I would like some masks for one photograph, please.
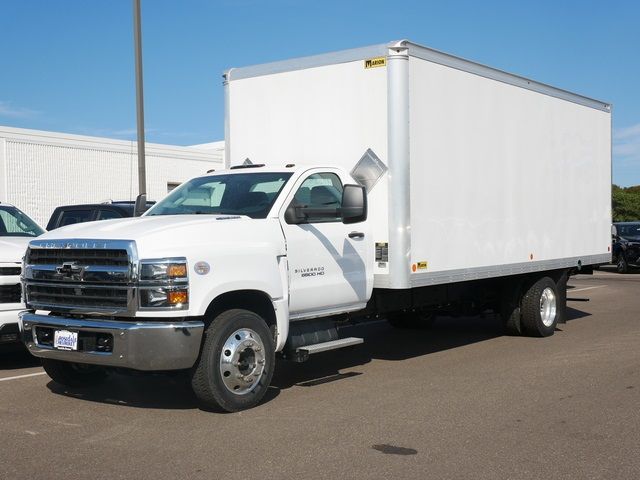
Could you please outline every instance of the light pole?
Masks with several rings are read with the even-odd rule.
[[[142,46],[141,37],[141,17],[140,0],[133,0],[134,37],[135,51],[136,93],[137,129],[138,165],[139,194],[136,203],[135,215],[138,216],[144,211],[146,204],[146,175],[145,152],[144,113],[143,88]]]

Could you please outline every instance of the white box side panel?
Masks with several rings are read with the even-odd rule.
[[[431,273],[607,254],[610,244],[611,114],[412,57],[410,62],[411,236],[411,263],[427,262],[427,268],[416,273],[423,276]]]
[[[337,166],[350,171],[369,147],[387,165],[387,76],[385,67],[364,69],[364,60],[343,63],[234,80],[229,83],[229,138],[230,165],[238,165],[248,158],[254,163],[263,163],[269,165],[300,164]],[[375,241],[386,242],[388,238],[387,221],[387,184],[386,173],[369,194],[369,205]]]
[[[44,227],[56,206],[64,205],[101,202],[107,200],[134,200],[138,192],[137,161],[136,145],[132,143],[130,152],[87,146],[42,143],[8,138],[6,142],[5,172],[7,185],[5,201],[16,205]],[[147,190],[149,200],[159,200],[167,194],[167,182],[183,182],[191,177],[203,174],[210,168],[222,168],[222,155],[211,156],[211,161],[203,161],[201,153],[198,158],[188,159],[189,151],[185,146],[183,157],[178,159],[156,154],[152,148],[147,151]]]

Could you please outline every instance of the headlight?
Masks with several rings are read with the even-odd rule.
[[[183,282],[188,280],[187,267],[186,259],[168,259],[166,260],[144,260],[141,262],[140,277],[141,282],[159,282],[174,281]]]
[[[144,288],[140,290],[140,306],[144,308],[161,308],[184,309],[188,308],[188,299],[189,301],[188,290],[185,288],[167,287],[155,287],[153,288]]]
[[[187,262],[185,258],[169,258],[165,259],[156,259],[142,260],[140,264],[139,287],[139,297],[140,307],[146,309],[160,309],[183,310],[188,308],[189,301],[188,286],[188,273]]]

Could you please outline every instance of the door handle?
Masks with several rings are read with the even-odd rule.
[[[365,236],[363,232],[359,232],[353,231],[352,233],[351,231],[348,235],[349,238],[364,238],[364,236]]]

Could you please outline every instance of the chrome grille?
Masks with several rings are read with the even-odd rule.
[[[0,267],[0,276],[15,276],[20,275],[21,271],[21,267],[17,266],[15,267]]]
[[[0,303],[21,303],[21,287],[19,283],[15,285],[0,285]]]
[[[91,265],[112,266],[129,266],[129,260],[127,251],[123,249],[87,249],[72,248],[68,249],[30,249],[27,258],[27,263],[31,265],[60,265],[66,263],[75,262],[87,266]]]
[[[23,277],[25,302],[28,308],[79,314],[101,314],[111,316],[129,316],[136,311],[137,255],[134,242],[117,240],[63,240],[55,241],[35,240],[30,243],[26,256]]]
[[[42,284],[27,284],[27,296],[29,305],[38,306],[77,307],[100,308],[127,308],[129,287],[104,287],[84,285],[80,286],[76,285]]]

